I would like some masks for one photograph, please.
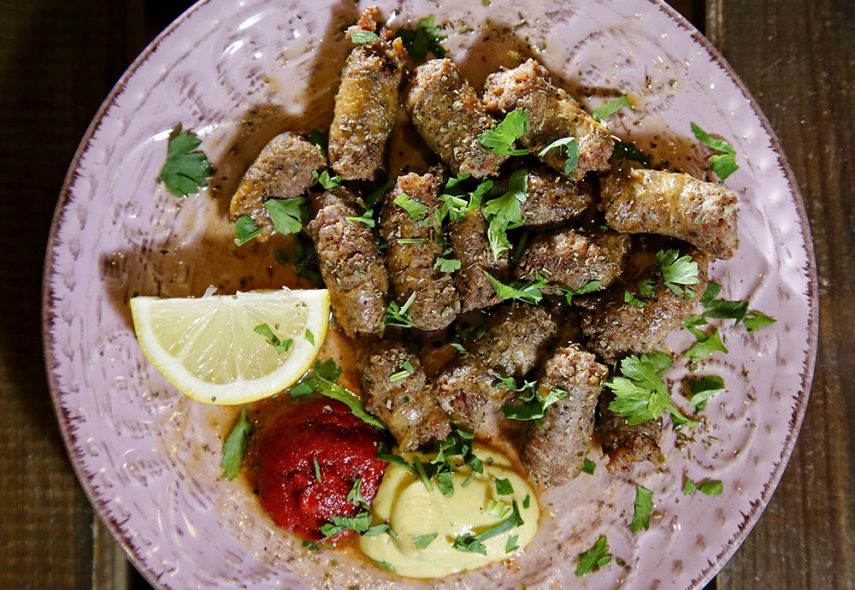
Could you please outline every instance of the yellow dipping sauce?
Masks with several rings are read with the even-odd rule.
[[[539,507],[532,488],[513,468],[511,462],[503,455],[487,447],[475,443],[473,453],[483,461],[484,473],[478,474],[463,488],[464,482],[473,474],[470,467],[458,460],[452,478],[454,490],[452,497],[443,496],[434,478],[430,482],[432,489],[428,490],[418,475],[398,464],[389,464],[372,507],[373,525],[387,523],[397,534],[397,540],[388,534],[359,537],[360,548],[372,559],[392,566],[399,575],[417,578],[436,578],[476,568],[511,557],[518,549],[507,551],[509,538],[516,535],[515,545],[523,549],[532,539],[537,529],[539,517]],[[482,541],[487,555],[452,548],[456,537],[467,534],[479,535],[512,517],[512,503],[515,499],[523,524]],[[509,481],[513,489],[513,495],[498,495],[496,479]],[[425,464],[433,457],[408,452],[402,456],[410,463],[417,454]],[[424,549],[412,541],[419,536],[424,545],[435,532],[436,536]],[[523,504],[528,496],[527,507]]]

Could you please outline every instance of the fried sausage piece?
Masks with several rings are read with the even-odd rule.
[[[527,182],[526,200],[521,205],[521,212],[523,219],[523,227],[530,228],[538,228],[558,225],[579,217],[592,203],[592,197],[582,189],[581,185],[571,181],[564,176],[544,168],[529,171]]]
[[[248,168],[230,202],[230,217],[234,221],[243,216],[250,216],[262,232],[256,239],[260,241],[266,241],[273,232],[273,226],[263,202],[271,198],[288,199],[304,194],[314,182],[312,172],[327,165],[322,152],[317,147],[298,135],[290,132],[285,132],[276,136],[263,148],[254,162]]]
[[[698,266],[698,284],[691,287],[696,294],[694,298],[676,294],[664,286],[655,270],[648,271],[636,280],[601,297],[591,299],[590,304],[581,311],[581,328],[589,349],[610,364],[629,354],[641,354],[661,349],[668,334],[681,326],[683,320],[694,311],[698,298],[697,294],[703,293],[706,288],[708,258],[694,250],[691,255]],[[625,291],[638,295],[640,291],[638,285],[643,279],[654,280],[654,297],[645,301],[646,305],[640,308],[625,301]]]
[[[580,180],[588,171],[605,171],[609,169],[609,160],[613,151],[613,142],[606,127],[594,119],[565,91],[553,85],[548,71],[533,58],[514,69],[493,73],[485,80],[484,103],[492,114],[503,114],[518,108],[525,108],[529,114],[529,130],[520,141],[533,152],[537,153],[556,140],[568,137],[575,137],[579,151],[579,159],[576,167],[570,175],[571,180]],[[566,157],[563,148],[554,148],[541,157],[542,161],[559,172],[564,172]]]
[[[386,144],[395,124],[398,105],[399,88],[407,55],[400,38],[392,39],[392,33],[384,27],[377,41],[357,45],[352,49],[341,75],[341,83],[336,95],[333,119],[329,133],[329,155],[332,168],[345,180],[375,180],[383,169]],[[345,35],[349,41],[357,31],[374,32],[381,15],[376,7],[370,7],[364,12],[356,25],[349,28]]]
[[[606,468],[612,473],[623,471],[628,472],[636,462],[649,461],[656,463],[661,462],[661,455],[659,443],[662,431],[662,417],[636,425],[629,425],[626,419],[611,412],[607,407],[613,399],[613,393],[603,390],[598,403],[597,410],[595,432],[605,454],[610,457]]]
[[[487,224],[479,207],[468,213],[464,218],[451,224],[449,228],[449,238],[455,257],[460,261],[461,265],[454,278],[455,285],[459,293],[461,301],[461,313],[492,306],[501,302],[501,298],[496,294],[485,273],[486,272],[501,281],[506,281],[509,274],[508,252],[504,252],[497,261],[490,248],[487,236]]]
[[[560,329],[560,307],[555,307],[508,304],[498,309],[491,317],[484,335],[467,346],[469,352],[485,365],[502,376],[522,377],[537,368],[548,350],[558,336]]]
[[[523,448],[522,461],[532,479],[543,486],[560,485],[573,479],[580,473],[593,433],[595,413],[602,382],[608,374],[608,368],[597,362],[594,355],[575,344],[556,349],[550,358],[546,360],[537,382],[537,393],[544,398],[549,392],[557,389],[567,392],[567,397],[550,406],[538,426],[529,426]]]
[[[715,257],[725,259],[732,257],[738,245],[737,224],[738,197],[734,193],[721,184],[704,182],[686,174],[643,169],[625,168],[616,171],[601,180],[601,197],[605,212],[606,223],[614,230],[624,233],[653,233],[680,238],[711,254]]]
[[[480,144],[478,135],[493,127],[495,122],[487,113],[485,108],[475,91],[461,75],[456,65],[450,59],[434,59],[418,67],[415,71],[405,104],[414,125],[428,145],[455,174],[468,173],[477,178],[496,175],[507,156],[496,155]]]
[[[467,355],[442,371],[435,381],[434,394],[440,405],[455,423],[473,432],[480,438],[491,438],[497,433],[501,407],[513,395],[512,391],[502,385],[496,378],[493,371],[473,355]]]
[[[408,311],[414,328],[425,331],[437,330],[447,327],[456,317],[460,310],[460,302],[451,274],[442,272],[434,266],[443,253],[443,246],[437,242],[443,233],[434,213],[438,206],[438,193],[443,180],[438,172],[421,175],[411,173],[398,178],[395,185],[386,196],[380,218],[380,234],[387,244],[387,263],[395,299],[399,305],[404,305],[410,296],[415,292],[415,299]],[[416,218],[401,205],[393,202],[400,197],[413,204],[410,208]],[[406,240],[421,240],[412,244]]]
[[[374,233],[366,225],[346,219],[360,214],[352,204],[354,197],[344,188],[329,191],[314,199],[314,204],[318,210],[316,217],[307,225],[306,229],[316,248],[321,274],[329,291],[332,308],[337,322],[349,337],[371,334],[382,337],[389,285],[388,276]]]
[[[621,274],[631,243],[629,236],[609,232],[588,234],[571,229],[559,229],[536,237],[522,252],[515,271],[517,278],[524,280],[535,280],[538,274],[551,283],[575,290],[580,289],[592,281],[599,281],[603,288],[607,288],[617,280]]]
[[[448,418],[431,393],[431,388],[418,357],[408,351],[404,344],[390,340],[382,340],[360,351],[358,362],[364,403],[367,410],[378,417],[387,427],[397,441],[402,451],[413,450],[426,443],[445,439],[450,431]],[[402,378],[391,378],[397,374],[407,374]]]

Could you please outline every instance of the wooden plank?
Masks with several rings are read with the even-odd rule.
[[[804,197],[813,232],[820,277],[820,346],[811,400],[794,456],[774,497],[752,534],[718,577],[720,589],[757,589],[854,588],[855,580],[855,466],[850,458],[855,450],[855,403],[845,382],[855,368],[855,353],[849,332],[855,324],[853,257],[855,250],[855,204],[850,182],[855,174],[852,107],[855,70],[855,4],[830,0],[785,0],[771,1],[713,0],[708,3],[707,35],[717,43],[751,90],[780,137]]]

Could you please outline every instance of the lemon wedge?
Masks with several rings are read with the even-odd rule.
[[[280,392],[296,382],[312,365],[327,333],[329,317],[329,298],[327,290],[284,290],[249,292],[226,296],[206,295],[200,298],[181,298],[165,299],[143,296],[131,299],[130,306],[137,338],[144,354],[173,386],[188,397],[201,402],[219,405],[243,404],[265,398]]]

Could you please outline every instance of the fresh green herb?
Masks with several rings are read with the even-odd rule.
[[[461,268],[461,263],[459,259],[454,259],[438,258],[434,266],[444,273],[451,273],[456,271]]]
[[[715,299],[705,306],[703,317],[717,319],[733,319],[735,326],[746,317],[748,309],[748,305],[746,301]]]
[[[523,508],[528,509],[530,506],[530,496],[531,495],[527,494],[523,501]]]
[[[341,370],[332,359],[316,363],[315,367],[300,383],[289,390],[289,393],[295,400],[315,392],[345,404],[354,416],[367,423],[380,429],[385,429],[384,425],[377,419],[366,411],[359,397],[336,382],[341,374]]]
[[[344,516],[333,516],[330,523],[325,524],[320,527],[320,531],[324,538],[328,539],[345,531],[350,530],[354,531],[360,534],[365,533],[369,528],[371,524],[371,516],[369,512],[365,511],[359,513],[352,517]]]
[[[395,180],[388,180],[366,196],[363,200],[366,210],[375,207],[382,199],[387,191],[395,184]]]
[[[548,407],[568,396],[567,392],[560,389],[550,390],[544,397],[538,393],[535,381],[524,381],[522,386],[518,386],[513,377],[503,377],[496,375],[497,379],[507,388],[519,394],[525,393],[525,395],[518,395],[516,403],[503,406],[502,411],[506,418],[519,421],[536,420],[543,418]]]
[[[701,302],[705,307],[708,306],[717,298],[721,291],[722,287],[719,283],[713,281],[709,281],[707,287],[702,295],[700,299]]]
[[[454,495],[453,474],[451,471],[440,471],[435,476],[438,488],[443,496],[450,497]]]
[[[623,95],[615,99],[596,108],[591,112],[592,116],[595,120],[600,121],[609,117],[616,113],[623,108],[627,107],[631,108],[631,105],[627,96]]]
[[[288,338],[284,342],[277,336],[274,333],[267,323],[263,323],[254,327],[254,331],[266,339],[275,349],[278,354],[282,354],[290,349],[293,344],[293,339]]]
[[[396,243],[403,245],[409,245],[422,244],[427,240],[424,238],[398,238]]]
[[[683,491],[684,495],[692,495],[697,491],[709,496],[718,496],[722,494],[723,490],[723,483],[719,480],[709,480],[694,482],[687,478],[684,484]]]
[[[356,478],[353,483],[352,487],[347,496],[346,501],[355,506],[369,511],[370,507],[369,504],[362,495],[361,490],[362,481],[361,478]]]
[[[525,109],[517,108],[507,114],[504,119],[493,128],[482,133],[478,137],[479,143],[497,155],[514,156],[527,155],[530,151],[526,149],[512,149],[513,144],[523,136],[529,129],[529,112]]]
[[[401,370],[389,376],[389,382],[396,382],[405,379],[411,375],[415,372],[414,366],[412,364],[409,360],[406,360],[399,366]]]
[[[370,228],[374,228],[376,224],[373,215],[373,211],[370,209],[366,209],[361,216],[347,216],[346,219],[348,221],[361,223],[365,225]]]
[[[488,499],[486,507],[486,512],[490,515],[499,518],[505,518],[511,511],[511,506],[501,501],[497,501],[492,499]]]
[[[446,38],[440,34],[440,28],[435,23],[434,15],[431,15],[420,20],[416,29],[400,29],[396,32],[396,36],[401,38],[403,43],[409,54],[414,60],[419,61],[424,60],[429,53],[433,53],[437,58],[441,58],[445,57],[445,49],[440,42]]]
[[[323,285],[323,280],[319,272],[317,255],[311,240],[302,234],[297,234],[295,244],[295,262],[296,272],[299,277],[305,278],[317,285]]]
[[[353,44],[359,45],[379,42],[380,40],[379,36],[375,33],[371,31],[361,30],[362,29],[354,31],[351,35],[351,40]]]
[[[619,363],[622,376],[613,376],[603,385],[613,391],[615,396],[609,405],[609,410],[627,419],[629,425],[637,425],[657,418],[665,411],[670,412],[676,425],[694,424],[694,422],[684,417],[674,404],[661,376],[672,366],[672,358],[663,352],[652,352],[639,356],[628,356]]]
[[[462,552],[469,552],[480,553],[486,556],[486,548],[482,542],[505,533],[524,524],[520,514],[516,499],[512,503],[512,512],[511,516],[497,524],[490,527],[474,535],[468,532],[456,537],[452,546],[455,549]]]
[[[612,158],[630,160],[639,162],[645,167],[649,168],[652,164],[652,157],[631,143],[620,141],[615,141],[614,149]]]
[[[394,199],[394,203],[406,211],[411,218],[415,221],[420,221],[424,218],[428,211],[428,207],[406,194],[402,194]]]
[[[606,535],[601,535],[589,550],[579,553],[577,565],[575,572],[576,576],[580,577],[592,572],[594,572],[606,566],[611,562],[612,558]]]
[[[404,328],[413,328],[412,320],[408,314],[409,310],[416,298],[416,294],[414,291],[403,305],[399,306],[395,301],[390,302],[386,310],[385,325],[396,326]]]
[[[302,216],[301,207],[305,202],[305,197],[298,197],[287,199],[270,199],[264,202],[264,206],[272,222],[275,231],[283,235],[295,234],[300,232],[302,228]]]
[[[690,405],[697,410],[703,410],[706,406],[709,400],[725,388],[724,380],[719,376],[712,375],[689,381],[689,385],[692,396],[689,400]]]
[[[689,361],[695,363],[704,359],[708,356],[716,352],[728,353],[728,349],[722,343],[719,331],[714,328],[709,334],[695,328],[689,328],[696,337],[696,342],[683,352],[683,355],[687,357]]]
[[[319,547],[316,543],[309,540],[303,540],[302,545],[305,548],[311,551],[316,551],[320,548]]]
[[[749,332],[752,333],[776,322],[776,319],[761,312],[756,310],[747,313],[744,318],[743,322]]]
[[[639,281],[637,284],[637,286],[640,296],[646,299],[651,299],[655,297],[655,289],[654,287],[655,283],[654,279],[649,278]]]
[[[440,224],[446,217],[452,222],[460,221],[470,212],[481,206],[484,198],[494,187],[494,182],[488,179],[480,181],[472,191],[467,191],[464,185],[469,184],[470,175],[465,173],[447,180],[444,191],[439,197],[441,206],[437,213],[437,220]]]
[[[653,506],[653,492],[641,486],[636,486],[636,494],[634,504],[634,511],[632,521],[630,525],[630,529],[633,533],[637,533],[641,531],[649,529],[649,521]]]
[[[626,290],[624,296],[624,302],[633,306],[640,308],[646,307],[647,303],[637,297],[630,291]]]
[[[328,134],[322,132],[317,129],[312,129],[309,134],[309,142],[317,146],[322,153],[326,157],[328,150]]]
[[[415,468],[417,474],[421,480],[424,486],[428,491],[432,491],[433,487],[428,476],[424,467],[424,465],[418,455],[413,457],[413,464]]]
[[[719,178],[722,182],[738,169],[739,166],[736,161],[736,151],[730,143],[722,139],[714,139],[705,131],[695,123],[691,121],[691,128],[693,133],[697,140],[713,149],[717,154],[712,156],[710,160],[710,165],[712,170]]]
[[[587,474],[592,475],[595,473],[596,465],[594,462],[587,458],[585,458],[583,462],[582,471]]]
[[[518,535],[510,535],[506,542],[505,549],[506,553],[511,553],[519,549],[518,540]]]
[[[398,573],[394,565],[388,562],[380,560],[371,560],[379,567],[385,570],[394,573]]]
[[[312,173],[312,178],[320,184],[326,190],[330,190],[338,188],[341,186],[341,177],[337,175],[331,177],[328,170],[324,170],[319,174],[315,169]]]
[[[511,249],[510,243],[507,237],[507,230],[517,227],[522,223],[521,205],[527,198],[528,171],[523,168],[512,173],[508,182],[508,189],[505,194],[482,205],[482,211],[485,218],[489,223],[488,228],[488,241],[495,259],[498,260],[503,253]]]
[[[698,266],[689,255],[680,256],[679,251],[675,249],[657,251],[656,256],[665,286],[676,295],[684,295],[688,294],[688,290],[683,287],[699,284],[699,279],[698,275],[699,271]]]
[[[388,524],[384,523],[377,525],[373,526],[363,533],[363,536],[370,537],[377,536],[384,533],[389,535],[392,539],[396,540],[400,540],[400,536]]]
[[[584,295],[601,290],[602,288],[602,283],[596,279],[588,282],[579,289],[572,289],[558,286],[565,294],[565,298],[568,305],[572,305],[574,296]]]
[[[565,175],[569,175],[577,168],[579,157],[579,148],[578,143],[575,137],[566,137],[554,141],[537,153],[539,157],[544,157],[547,153],[553,149],[563,147],[566,154],[566,159],[564,169]]]
[[[312,331],[307,328],[304,333],[305,338],[310,344],[314,346],[315,344],[314,333],[313,335]]]
[[[235,232],[235,237],[234,242],[237,246],[241,246],[255,238],[262,233],[262,229],[257,227],[253,219],[248,216],[242,216],[236,220],[234,232]]]
[[[535,282],[531,283],[513,282],[507,285],[500,282],[486,271],[484,271],[490,284],[497,295],[503,300],[515,300],[534,305],[539,303],[543,298],[542,288],[547,286],[547,282],[542,277]]]
[[[225,440],[223,447],[223,453],[220,466],[223,470],[224,477],[228,480],[233,480],[239,472],[243,458],[246,452],[247,443],[253,429],[251,422],[247,418],[247,409],[243,408],[236,423]]]
[[[466,353],[468,352],[466,348],[464,347],[462,343],[458,342],[452,342],[451,341],[450,346],[460,353]]]
[[[411,539],[411,542],[416,546],[423,549],[428,547],[437,537],[439,533],[435,532],[427,534],[416,536]]]
[[[496,479],[495,482],[496,490],[498,495],[513,495],[514,491],[511,482],[507,479]]]
[[[315,478],[318,483],[322,482],[322,478],[321,469],[319,464],[317,460],[317,458],[313,458],[313,463]]]
[[[215,171],[204,153],[197,149],[201,144],[201,139],[191,132],[183,131],[179,128],[169,137],[166,160],[159,174],[158,178],[172,195],[182,198],[198,192],[198,190],[207,186],[207,179]]]
[[[401,456],[389,452],[384,443],[381,444],[375,457],[390,464],[394,463],[401,466],[415,474],[415,468]]]
[[[452,548],[461,552],[478,553],[483,555],[487,555],[486,547],[481,540],[476,536],[468,532],[456,537],[453,543]]]

